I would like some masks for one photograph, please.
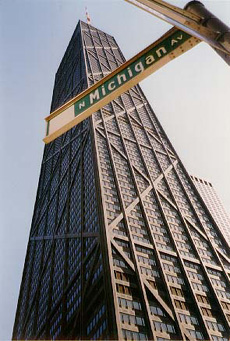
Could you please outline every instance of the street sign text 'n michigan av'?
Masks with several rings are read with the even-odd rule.
[[[82,121],[120,95],[138,83],[146,77],[173,59],[195,46],[200,40],[191,36],[187,33],[175,28],[172,28],[158,40],[139,53],[134,57],[125,63],[89,88],[78,95],[46,117],[47,124],[46,135],[43,142],[48,143],[64,133],[77,124]]]

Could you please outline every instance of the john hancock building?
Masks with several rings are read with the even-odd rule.
[[[109,340],[201,340],[228,341],[230,334],[230,249],[155,115],[140,87],[137,85],[52,142],[45,146],[38,188],[12,339]],[[80,21],[69,44],[56,75],[52,101],[51,112],[122,64],[126,60],[113,37]]]

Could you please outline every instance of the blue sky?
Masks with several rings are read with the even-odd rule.
[[[94,26],[114,36],[127,59],[154,41],[169,29],[169,25],[121,0],[0,0],[0,42],[1,46],[0,63],[0,86],[1,138],[0,151],[1,155],[0,182],[1,193],[0,202],[1,211],[0,260],[0,340],[7,340],[11,337],[23,266],[39,176],[44,144],[42,140],[45,130],[44,119],[49,113],[55,73],[76,25],[79,19],[85,20],[85,6],[87,6]],[[230,158],[229,154],[230,144],[230,119],[229,110],[230,68],[210,47],[202,43],[146,79],[141,85],[152,106],[188,171],[192,174],[206,178],[212,182],[224,203],[230,213]],[[205,5],[214,13],[230,26],[230,1],[204,1]],[[187,1],[171,1],[180,7],[184,6]]]

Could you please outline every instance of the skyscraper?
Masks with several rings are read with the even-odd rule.
[[[135,86],[89,118],[49,144],[45,147],[40,178],[19,298],[13,334],[13,339],[112,339],[139,340],[143,339],[158,340],[188,340],[201,339],[219,341],[227,341],[229,337],[230,303],[230,251],[222,235],[202,201],[196,188],[177,155],[139,86]],[[56,74],[51,110],[52,111],[126,61],[113,37],[83,22],[79,22]]]
[[[204,201],[217,224],[221,230],[229,245],[230,245],[230,219],[225,210],[221,201],[214,188],[212,183],[203,179],[199,178],[195,176],[191,176],[191,177],[193,181]]]

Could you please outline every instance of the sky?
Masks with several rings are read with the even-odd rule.
[[[122,0],[0,0],[0,134],[1,138],[0,149],[1,164],[0,171],[0,219],[1,223],[0,244],[0,340],[7,340],[11,338],[23,267],[36,194],[44,145],[43,141],[45,126],[44,118],[49,114],[55,73],[79,19],[85,20],[85,7],[86,5],[94,26],[114,36],[121,48],[126,58],[130,58],[164,34],[172,26]],[[202,43],[150,76],[140,84],[186,168],[191,173],[211,181],[223,202],[226,209],[230,214],[230,107],[229,103],[230,83],[230,68],[206,43]],[[203,1],[206,7],[230,27],[230,0]],[[183,9],[187,1],[170,1]]]

